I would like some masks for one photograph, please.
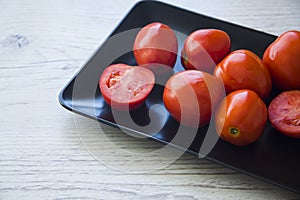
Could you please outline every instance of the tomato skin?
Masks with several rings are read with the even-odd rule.
[[[138,33],[135,39],[133,47],[133,52],[138,65],[143,65],[151,63],[161,64],[173,68],[175,64],[177,58],[178,44],[177,38],[173,30],[168,26],[164,24],[158,22],[154,22],[147,25],[142,28]]]
[[[130,66],[125,64],[114,64],[107,67],[102,73],[99,80],[99,86],[100,90],[105,102],[114,109],[123,111],[136,109],[141,106],[149,95],[153,87],[154,87],[155,79],[153,72],[143,67],[134,66]]]
[[[296,138],[300,138],[300,90],[291,90],[289,91],[285,91],[281,93],[272,100],[268,108],[269,118],[271,122],[272,126],[280,132],[290,137]]]
[[[291,30],[283,33],[272,43],[268,47],[264,53],[263,57],[263,61],[269,69],[272,79],[274,86],[281,90],[299,90],[300,88],[300,31]]]
[[[213,111],[218,103],[222,98],[225,92],[221,82],[215,77],[207,73],[196,70],[186,70],[173,75],[167,82],[163,94],[163,101],[166,107],[170,114],[174,117],[177,122],[181,123],[186,126],[195,127],[201,127],[205,125],[210,121]]]
[[[215,67],[224,57],[230,53],[231,43],[229,35],[225,32],[221,30],[213,29],[200,29],[191,33],[187,38],[184,43],[183,48],[181,52],[181,62],[185,69],[196,69],[210,73],[212,73]]]
[[[215,121],[216,131],[221,138],[226,141],[235,145],[240,146],[244,146],[254,142],[259,139],[264,129],[267,119],[267,108],[265,104],[261,98],[257,94],[251,90],[244,89],[242,90],[238,90],[231,93],[224,98],[218,107],[216,111],[215,117]]]
[[[237,50],[232,52],[226,57],[222,61],[222,62],[217,65],[214,71],[214,75],[223,81],[227,94],[233,91],[243,89],[249,89],[255,91],[261,98],[266,99],[269,95],[271,91],[272,87],[272,83],[270,75],[268,70],[262,61],[257,55],[252,52],[248,50]]]

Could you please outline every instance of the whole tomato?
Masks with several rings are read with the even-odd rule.
[[[215,121],[216,131],[222,139],[228,142],[238,146],[242,146],[247,145],[254,142],[259,139],[264,129],[267,119],[267,108],[265,104],[261,98],[257,94],[251,90],[244,89],[235,91],[226,96],[217,108],[215,116]]]
[[[214,71],[214,75],[223,81],[227,94],[233,91],[241,89],[249,89],[255,91],[260,97],[264,99],[268,97],[272,88],[272,84],[270,75],[268,70],[262,61],[257,55],[252,52],[248,50],[237,50],[232,52],[226,57],[222,61],[222,62],[217,65]]]
[[[212,113],[216,106],[225,94],[225,92],[221,82],[215,77],[207,73],[196,70],[186,70],[173,75],[167,82],[163,94],[163,101],[166,107],[170,114],[174,117],[177,122],[181,123],[186,126],[195,127],[200,127],[206,125],[210,121]]]
[[[168,26],[159,22],[155,22],[147,25],[142,28],[138,33],[135,39],[133,47],[133,51],[136,61],[138,65],[145,65],[150,63],[154,64],[153,66],[154,72],[159,74],[161,69],[161,74],[165,70],[165,66],[174,67],[176,61],[178,48],[178,43],[177,38],[174,31]]]
[[[274,86],[281,90],[287,90],[300,89],[300,31],[291,30],[286,32],[282,34],[272,43],[269,46],[264,53],[263,57],[263,61],[269,69],[272,79]]]
[[[181,62],[185,69],[196,69],[207,72],[211,73],[216,65],[227,55],[230,53],[231,43],[229,35],[225,32],[221,30],[213,29],[199,29],[190,34],[186,39],[181,53]]]
[[[99,87],[102,95],[106,103],[114,109],[119,110],[132,110],[137,108],[141,106],[145,101],[154,87],[155,79],[153,72],[147,68],[135,66],[131,66],[124,64],[114,64],[107,67],[102,73],[99,80]]]

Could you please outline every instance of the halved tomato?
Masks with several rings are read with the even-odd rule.
[[[147,68],[135,66],[131,66],[124,64],[114,64],[107,67],[103,72],[100,78],[99,83],[100,90],[105,101],[109,105],[113,108],[117,110],[132,110],[137,108],[141,106],[144,102],[150,93],[153,87],[154,87],[155,79],[153,72]]]
[[[276,97],[272,100],[268,108],[269,118],[274,128],[281,132],[282,133],[288,136],[296,138],[300,138],[300,90],[293,90],[289,91],[286,91],[281,93]]]

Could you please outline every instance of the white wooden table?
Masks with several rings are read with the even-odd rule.
[[[149,161],[146,153],[144,159],[134,160],[134,156],[121,157],[117,155],[120,149],[132,152],[147,152],[160,147],[156,142],[137,139],[120,132],[118,129],[104,125],[100,126],[113,144],[102,142],[101,147],[101,159],[94,156],[86,149],[86,145],[78,133],[87,133],[91,143],[99,140],[99,124],[68,112],[59,105],[57,98],[59,91],[90,56],[137,1],[133,0],[96,1],[90,0],[57,0],[49,1],[27,0],[0,0],[0,199],[300,199],[299,195],[205,160],[186,154],[171,164],[160,169],[140,173],[144,166],[157,165],[162,157]],[[277,35],[287,30],[294,29],[300,30],[300,1],[296,0],[255,0],[251,1],[221,0],[197,1],[167,0],[172,4],[214,17]],[[123,170],[122,166],[128,166],[131,170]]]

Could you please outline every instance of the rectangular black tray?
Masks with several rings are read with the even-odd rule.
[[[98,80],[104,68],[111,64],[120,62],[135,65],[135,60],[131,50],[136,33],[139,29],[149,23],[157,21],[166,24],[176,31],[181,33],[187,35],[197,29],[204,28],[212,28],[224,30],[230,35],[232,43],[232,50],[239,49],[247,49],[252,51],[261,57],[264,51],[269,44],[276,39],[276,36],[195,13],[163,3],[154,1],[143,1],[136,4],[91,58],[63,89],[59,95],[59,103],[69,110],[82,115],[115,126],[119,125],[114,120],[111,109],[104,102],[98,87]],[[279,133],[268,123],[263,135],[256,143],[243,147],[237,147],[223,141],[219,140],[212,150],[205,158],[258,178],[296,192],[300,193],[300,161],[299,157],[300,153],[300,140],[288,138]],[[165,126],[156,134],[149,134],[149,137],[155,140],[165,143],[171,142],[179,125],[166,113],[158,114],[154,117],[167,119]],[[148,110],[143,107],[131,113],[132,119],[142,126],[149,123],[148,114]],[[187,151],[193,154],[198,155],[199,150],[203,141],[205,128],[199,129],[195,139]],[[154,104],[159,104],[163,106],[161,95],[163,89],[158,86],[153,91],[145,103],[148,107]],[[126,129],[137,134],[148,134],[142,130],[137,130],[133,127],[122,124]],[[175,66],[175,70],[183,70],[179,60]],[[178,37],[179,47],[182,47],[184,37]],[[172,144],[177,147],[182,148],[179,143]],[[122,33],[122,37],[117,36]],[[274,96],[277,91],[273,91]],[[76,95],[74,91],[76,88]]]

